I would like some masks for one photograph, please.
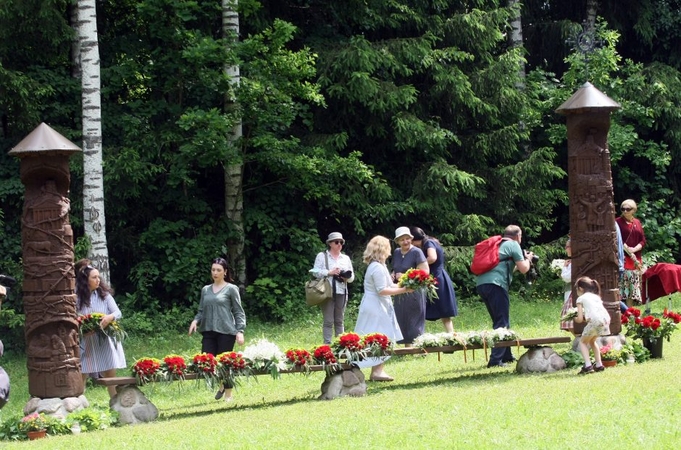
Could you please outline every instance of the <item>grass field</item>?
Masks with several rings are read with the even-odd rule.
[[[465,362],[462,354],[394,357],[388,363],[388,371],[397,379],[391,383],[369,383],[367,397],[317,401],[324,373],[285,375],[277,380],[262,375],[238,387],[232,403],[213,400],[213,393],[192,382],[150,386],[142,388],[161,413],[159,420],[153,423],[16,443],[0,442],[2,449],[121,449],[248,449],[252,448],[317,449],[357,448],[368,449],[566,449],[583,448],[654,449],[675,449],[681,441],[681,385],[676,377],[681,373],[681,331],[664,344],[664,359],[633,365],[620,365],[604,372],[579,377],[574,369],[551,374],[518,375],[509,368],[486,369],[483,352],[478,351]],[[557,328],[561,301],[551,302],[513,301],[511,314],[512,328],[523,338],[565,335]],[[312,348],[321,338],[321,317],[296,324],[249,324],[246,340],[264,336],[284,350],[290,347]],[[161,334],[154,336],[131,336],[125,346],[129,365],[141,356],[162,357],[169,353],[194,354],[200,347],[199,337]],[[0,413],[0,419],[21,411],[28,398],[25,360],[17,355],[1,360],[12,379],[12,400]],[[489,319],[481,303],[464,303],[454,324],[457,330],[489,329]],[[109,400],[104,387],[88,387],[86,395],[91,404],[105,406]],[[669,304],[665,298],[652,303],[653,312],[660,312]],[[672,301],[675,312],[681,310],[681,296],[677,294]],[[428,323],[428,331],[441,332],[440,323]],[[348,317],[347,324],[351,331],[355,317]],[[569,344],[554,346],[559,351],[567,348]]]

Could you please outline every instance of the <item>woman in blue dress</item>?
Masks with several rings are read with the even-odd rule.
[[[122,314],[113,297],[113,290],[101,280],[99,271],[87,263],[86,265],[76,266],[76,278],[77,314],[84,315],[95,313],[105,314],[99,323],[102,329],[107,328],[112,321],[121,319]],[[116,369],[127,367],[122,345],[113,338],[108,337],[104,340],[100,334],[90,334],[82,337],[80,342],[81,360],[81,368],[84,383],[89,375],[99,373],[103,377],[116,377]],[[107,386],[108,392],[112,399],[116,394],[116,386]]]
[[[425,234],[425,233],[420,227],[411,227],[410,231],[414,237],[412,241],[415,246],[421,248],[425,255],[430,269],[430,274],[436,278],[438,284],[437,289],[438,298],[426,303],[426,320],[434,321],[440,319],[444,325],[445,331],[450,333],[454,332],[452,317],[458,316],[458,306],[453,283],[449,275],[445,269],[445,260],[444,251],[438,240]]]
[[[420,289],[407,294],[397,295],[394,300],[394,306],[397,319],[404,338],[396,342],[410,346],[415,338],[424,333],[425,329],[426,307],[426,293]],[[393,270],[392,275],[395,282],[399,282],[399,278],[410,269],[419,269],[429,273],[429,267],[423,252],[412,244],[413,236],[408,227],[399,227],[396,231],[394,240],[400,246],[394,251],[392,263]]]

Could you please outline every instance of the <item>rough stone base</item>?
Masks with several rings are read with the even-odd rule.
[[[540,347],[532,347],[524,354],[520,358],[517,363],[516,370],[519,373],[552,372],[565,369],[566,365],[565,361],[550,347]]]
[[[349,369],[333,375],[327,375],[321,387],[322,394],[317,399],[330,400],[338,397],[349,396],[359,397],[366,395],[367,389],[364,375],[361,370],[357,368]]]
[[[25,415],[31,414],[35,412],[59,418],[64,418],[70,413],[89,407],[89,402],[83,394],[77,397],[68,397],[63,399],[59,398],[47,398],[43,399],[36,397],[32,397],[25,406],[23,410]]]
[[[123,424],[132,424],[155,421],[159,415],[157,407],[150,402],[146,397],[143,392],[133,385],[126,385],[117,387],[117,395],[110,400],[110,408],[119,413],[119,422]]]
[[[626,342],[625,336],[621,334],[616,335],[602,336],[597,339],[599,346],[602,347],[605,345],[610,345],[617,350],[621,350],[623,346]],[[580,337],[575,337],[572,343],[572,350],[579,353],[580,351],[579,347]]]

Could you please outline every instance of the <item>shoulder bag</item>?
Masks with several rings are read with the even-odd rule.
[[[318,305],[328,300],[332,297],[332,288],[327,276],[320,278],[315,278],[306,282],[305,287],[305,296],[307,305],[312,306]],[[325,257],[326,267],[328,271],[328,255],[325,251]]]

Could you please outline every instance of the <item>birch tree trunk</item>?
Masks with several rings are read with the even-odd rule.
[[[228,243],[229,262],[234,274],[236,283],[243,292],[246,282],[246,273],[244,249],[243,198],[243,161],[239,158],[239,162],[231,161],[224,165],[225,189],[225,214],[232,224],[233,228],[232,236]],[[237,42],[239,38],[239,31],[238,0],[222,0],[222,23],[224,36],[231,42]],[[240,119],[233,128],[230,137],[231,144],[236,148],[241,145],[242,129],[242,123]],[[235,89],[240,83],[240,66],[225,66],[225,72],[230,77],[232,85]],[[236,99],[232,93],[225,98],[225,110],[234,109]],[[242,155],[237,150],[236,155]]]
[[[518,7],[516,15],[511,22],[511,28],[512,30],[509,38],[510,40],[510,46],[513,48],[524,48],[522,29],[522,11],[520,5],[520,0],[508,0],[509,8],[514,6]],[[525,86],[526,70],[525,63],[521,61],[518,71],[520,80],[517,87],[524,90]]]
[[[584,32],[589,33],[595,33],[595,27],[597,15],[598,5],[598,0],[587,0],[586,5],[586,18],[585,23]]]
[[[100,60],[98,45],[96,0],[78,0],[78,16],[80,43],[82,92],[82,122],[84,171],[83,192],[84,234],[90,242],[89,258],[94,266],[99,269],[102,280],[109,282],[109,261],[106,234],[102,157],[101,98]]]

